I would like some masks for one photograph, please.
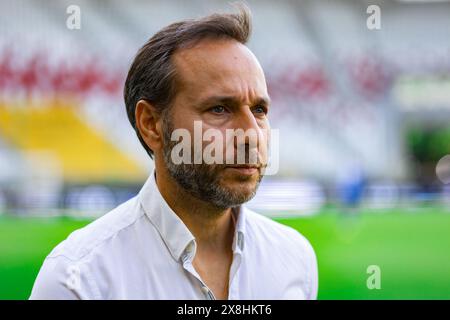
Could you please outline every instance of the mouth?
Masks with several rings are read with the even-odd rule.
[[[244,175],[248,175],[250,176],[254,174],[259,171],[259,166],[257,165],[234,165],[232,166],[227,166],[226,169],[230,169]]]

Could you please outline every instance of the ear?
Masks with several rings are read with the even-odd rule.
[[[149,102],[145,100],[139,100],[136,105],[135,111],[135,115],[136,127],[139,131],[142,138],[149,148],[155,153],[162,149],[162,133],[160,119],[160,115],[155,107]]]

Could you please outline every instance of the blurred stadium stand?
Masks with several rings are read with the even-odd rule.
[[[65,181],[74,182],[129,180],[135,181],[142,177],[143,173],[141,169],[122,152],[79,117],[75,107],[64,105],[56,106],[46,105],[44,106],[10,107],[0,106],[0,131],[4,139],[8,141],[12,147],[20,150],[27,154],[34,151],[45,150],[51,151],[56,163],[52,166],[56,169],[60,169],[62,177]]]
[[[382,14],[382,30],[371,31],[366,28],[366,1],[277,1],[247,1],[254,15],[254,33],[249,44],[265,70],[273,105],[271,111],[272,127],[280,130],[280,170],[278,175],[266,178],[257,197],[249,205],[268,213],[292,211],[296,214],[316,212],[328,201],[338,198],[351,202],[362,197],[365,204],[393,206],[422,193],[417,168],[424,168],[424,164],[415,160],[407,141],[409,127],[446,129],[450,120],[450,98],[447,85],[450,80],[450,2],[378,1]],[[121,93],[127,69],[138,48],[158,29],[178,19],[190,18],[231,7],[224,1],[107,1],[18,1],[0,1],[0,157],[0,206],[46,212],[45,208],[71,208],[80,212],[87,210],[103,212],[134,193],[153,167],[128,123]],[[66,7],[74,4],[81,8],[81,30],[68,30]],[[448,195],[431,170],[426,174],[429,184],[437,186],[426,195],[448,201]],[[355,188],[352,198],[344,195],[335,189],[343,185]],[[438,153],[442,156],[450,153],[450,145],[445,143]],[[353,180],[342,179],[349,174],[360,172]],[[428,162],[433,167],[438,159],[433,159]]]

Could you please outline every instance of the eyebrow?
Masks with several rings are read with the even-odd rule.
[[[200,103],[201,106],[205,106],[210,105],[215,103],[218,104],[222,104],[234,106],[239,105],[240,101],[240,100],[233,96],[212,96],[207,98]],[[271,99],[270,101],[270,97],[266,96],[268,97],[256,97],[254,105],[261,105],[266,106],[270,105]]]

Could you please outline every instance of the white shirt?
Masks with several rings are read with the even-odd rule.
[[[192,265],[196,250],[195,238],[182,221],[170,208],[159,192],[153,173],[146,182],[139,194],[85,227],[74,232],[56,247],[52,251],[46,258],[34,284],[30,299],[215,299],[212,291],[208,288]],[[242,206],[233,212],[237,215],[234,239],[232,246],[233,256],[229,281],[229,299],[316,299],[318,286],[318,277],[315,253],[307,240],[295,230],[289,227],[281,225]]]

